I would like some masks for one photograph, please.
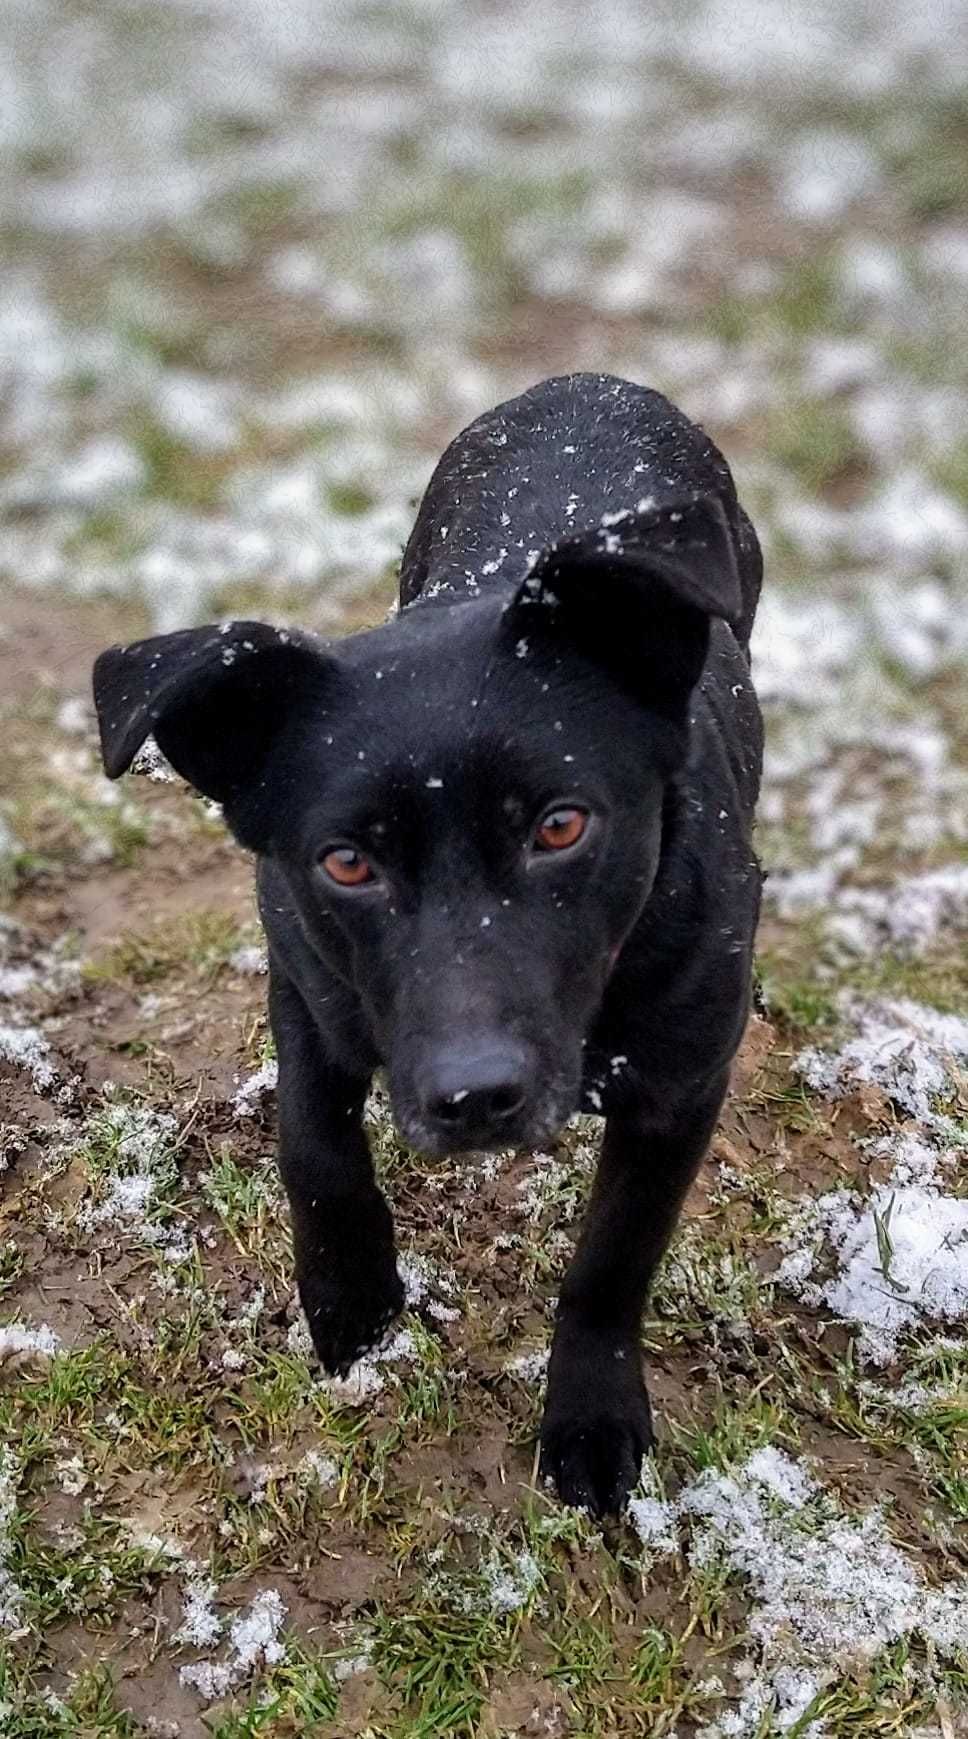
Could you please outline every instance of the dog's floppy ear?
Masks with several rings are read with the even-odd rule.
[[[529,625],[540,629],[542,611],[553,634],[567,637],[591,657],[607,662],[639,691],[647,689],[658,704],[680,700],[698,678],[706,652],[710,618],[717,617],[735,625],[743,619],[743,600],[733,535],[721,503],[714,496],[694,494],[662,503],[645,497],[633,508],[605,515],[597,526],[558,540],[538,553],[512,604],[508,621],[509,630],[526,635]]]
[[[172,766],[200,792],[226,805],[253,788],[268,753],[298,702],[313,691],[321,694],[331,682],[336,662],[312,637],[250,621],[235,621],[171,633],[103,651],[94,664],[93,685],[105,771],[113,779],[125,772],[148,736],[152,734]]]

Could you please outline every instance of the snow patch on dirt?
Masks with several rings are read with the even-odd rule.
[[[841,1001],[841,1014],[853,1033],[838,1049],[805,1048],[795,1060],[794,1067],[810,1088],[834,1099],[865,1085],[878,1087],[903,1110],[926,1126],[944,1127],[945,1120],[936,1108],[938,1099],[952,1090],[951,1066],[968,1060],[968,1020],[907,999],[863,1001],[848,994]]]
[[[239,1086],[231,1101],[234,1114],[237,1119],[247,1119],[255,1116],[265,1096],[276,1091],[278,1083],[278,1062],[271,1058],[243,1080]]]
[[[35,1090],[39,1093],[53,1084],[56,1078],[56,1071],[50,1059],[50,1043],[37,1028],[10,1024],[0,1024],[0,1060],[23,1070],[30,1076]]]
[[[968,1323],[968,1199],[943,1193],[942,1170],[955,1170],[956,1157],[936,1154],[917,1137],[909,1134],[898,1144],[896,1162],[889,1179],[863,1198],[857,1191],[836,1190],[804,1203],[795,1246],[781,1264],[774,1279],[813,1308],[823,1308],[859,1330],[858,1351],[863,1360],[883,1367],[892,1361],[904,1334],[924,1326]]]
[[[247,1607],[232,1622],[229,1630],[227,1655],[223,1661],[200,1661],[180,1667],[178,1676],[183,1684],[196,1690],[205,1703],[215,1701],[244,1680],[260,1665],[273,1666],[285,1659],[286,1647],[279,1637],[288,1611],[277,1590],[267,1589],[258,1592]],[[213,1609],[214,1584],[205,1579],[190,1585],[186,1598],[186,1618],[179,1637],[203,1646],[216,1639],[220,1622]]]
[[[0,1325],[0,1366],[8,1356],[29,1355],[44,1358],[52,1358],[58,1351],[61,1345],[59,1338],[46,1322],[32,1328],[21,1321]]]

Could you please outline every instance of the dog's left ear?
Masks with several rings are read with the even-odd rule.
[[[312,699],[325,709],[335,704],[340,681],[336,660],[314,637],[250,621],[235,621],[163,635],[104,651],[94,663],[93,686],[105,771],[113,779],[125,772],[148,736],[152,734],[171,765],[199,791],[225,805],[227,822],[242,843],[265,850],[282,792],[266,793],[261,776],[271,752],[297,710]]]
[[[537,555],[505,618],[507,632],[526,637],[530,627],[568,641],[587,656],[611,666],[630,687],[663,710],[678,711],[700,673],[708,645],[710,619],[716,617],[737,625],[743,618],[743,600],[733,535],[721,503],[715,497],[694,495],[659,504],[646,497],[633,508],[604,516],[597,527],[556,541]]]

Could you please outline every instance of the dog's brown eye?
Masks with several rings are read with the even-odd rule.
[[[539,826],[535,836],[535,849],[544,852],[564,850],[576,844],[584,834],[588,821],[588,815],[584,810],[574,807],[563,807],[549,812]]]
[[[338,847],[327,851],[320,859],[322,867],[331,880],[343,887],[356,887],[361,886],[375,879],[371,865],[365,856],[350,847]]]

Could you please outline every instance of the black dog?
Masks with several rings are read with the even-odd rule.
[[[708,438],[659,394],[609,376],[577,375],[548,381],[477,419],[446,451],[428,488],[403,559],[398,617],[335,645],[247,621],[187,630],[104,652],[93,681],[107,774],[119,777],[149,734],[191,785],[220,802],[235,838],[258,854],[258,889],[270,956],[270,1014],[279,1056],[280,1163],[291,1207],[299,1292],[322,1364],[337,1373],[377,1340],[402,1303],[390,1213],[375,1183],[360,1117],[373,1069],[385,1066],[396,1124],[409,1144],[428,1153],[543,1145],[580,1105],[607,1116],[599,1168],[579,1248],[562,1286],[542,1432],[542,1465],[565,1500],[607,1513],[624,1504],[652,1435],[637,1338],[647,1287],[715,1126],[748,1010],[760,877],[750,838],[761,760],[761,724],[749,672],[748,643],[762,572],[756,533],[738,505],[728,466]]]

